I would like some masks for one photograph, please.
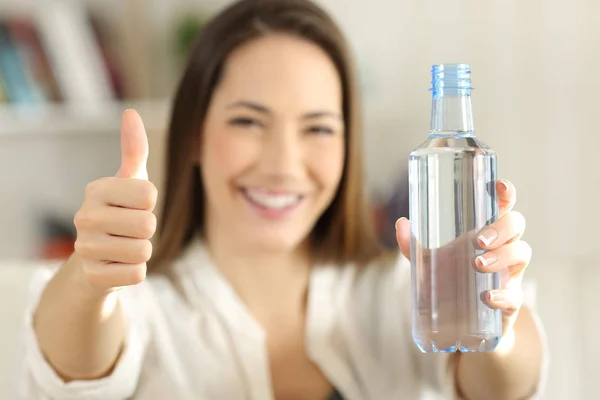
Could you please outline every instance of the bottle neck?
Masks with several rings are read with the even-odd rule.
[[[430,132],[430,136],[458,136],[462,137],[469,136],[474,136],[473,118],[471,100],[471,91],[470,66],[467,64],[439,64],[432,67],[432,108]]]
[[[432,100],[432,107],[430,131],[430,135],[441,136],[473,136],[474,127],[471,98],[470,93],[466,94],[464,90],[452,90],[456,93],[445,93],[442,95],[434,96]]]

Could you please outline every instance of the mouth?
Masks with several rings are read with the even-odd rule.
[[[293,209],[299,205],[305,196],[299,193],[285,192],[279,192],[261,188],[241,188],[241,192],[247,201],[257,208],[267,211],[279,212]]]

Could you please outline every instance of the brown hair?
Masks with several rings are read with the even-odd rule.
[[[170,124],[167,148],[166,188],[155,254],[151,263],[151,271],[158,271],[176,257],[196,234],[203,234],[205,205],[201,176],[194,162],[198,132],[202,133],[202,128],[212,94],[219,80],[223,64],[234,49],[248,41],[272,33],[292,34],[316,44],[328,54],[337,68],[343,88],[343,111],[346,129],[345,164],[338,192],[313,229],[311,239],[315,256],[321,261],[341,263],[353,262],[363,264],[378,256],[381,252],[367,207],[364,185],[358,97],[349,49],[342,33],[334,21],[320,7],[308,0],[241,0],[228,7],[205,26],[193,49],[175,98]]]

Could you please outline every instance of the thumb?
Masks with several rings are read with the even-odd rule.
[[[396,229],[396,239],[399,247],[401,251],[406,258],[410,260],[410,234],[411,236],[410,227],[410,221],[406,218],[402,217],[396,221],[395,227]]]
[[[124,112],[122,117],[121,136],[121,164],[118,172],[116,176],[120,178],[134,178],[147,180],[148,176],[146,166],[149,151],[148,141],[144,125],[142,119],[135,110],[129,109]]]

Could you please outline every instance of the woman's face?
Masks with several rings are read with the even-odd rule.
[[[205,123],[199,159],[207,204],[207,232],[209,238],[218,238],[253,251],[289,251],[297,247],[308,235],[318,219],[334,198],[342,175],[344,160],[344,125],[342,111],[342,87],[336,68],[326,53],[314,44],[288,35],[270,35],[245,44],[230,55],[226,62],[222,79],[213,95]]]

